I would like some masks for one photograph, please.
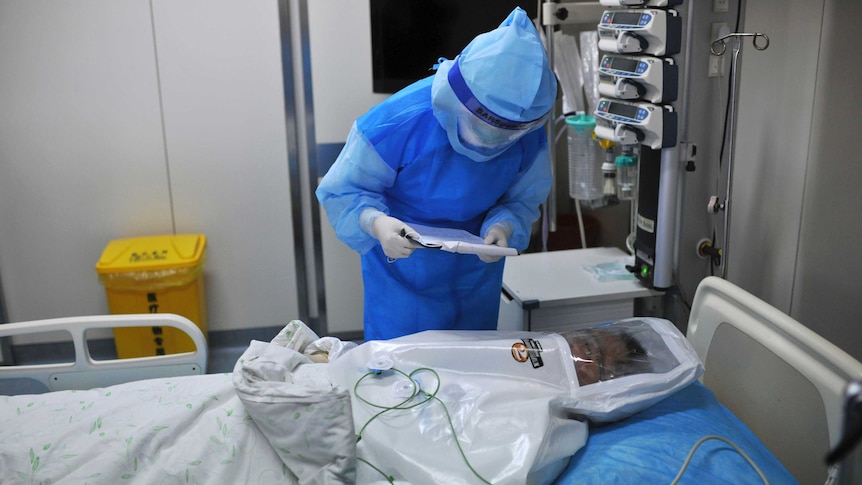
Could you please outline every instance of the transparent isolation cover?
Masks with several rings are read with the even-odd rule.
[[[559,333],[567,342],[577,374],[579,386],[569,397],[561,399],[558,404],[573,413],[597,422],[614,421],[626,417],[651,405],[697,379],[703,372],[703,367],[693,348],[678,329],[670,321],[657,318],[631,318],[599,326]]]

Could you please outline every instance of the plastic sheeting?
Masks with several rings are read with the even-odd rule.
[[[428,331],[392,340],[366,342],[328,365],[333,384],[352,390],[354,425],[361,439],[357,442],[357,456],[367,462],[357,464],[357,483],[367,483],[384,478],[374,467],[402,482],[430,484],[466,484],[485,483],[522,485],[552,483],[587,438],[587,423],[568,417],[565,411],[552,405],[556,397],[568,394],[577,383],[566,341],[556,334],[483,332]]]

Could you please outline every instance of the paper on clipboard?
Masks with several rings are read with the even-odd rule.
[[[439,228],[410,223],[409,225],[419,234],[419,238],[410,238],[425,248],[440,249],[451,253],[499,256],[518,256],[518,251],[514,248],[502,247],[494,245],[485,244],[483,239],[465,230],[448,228]]]

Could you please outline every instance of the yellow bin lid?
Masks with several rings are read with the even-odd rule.
[[[96,266],[96,271],[100,274],[143,271],[155,271],[174,268],[184,268],[193,267],[203,262],[206,246],[206,236],[201,234],[181,234],[179,235],[166,235],[119,239],[110,241],[104,250]]]

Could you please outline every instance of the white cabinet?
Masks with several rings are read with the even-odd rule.
[[[498,328],[504,330],[557,331],[588,326],[634,316],[634,302],[636,298],[654,296],[660,293],[645,287],[637,280],[600,281],[583,267],[623,260],[628,255],[617,248],[590,248],[525,254],[507,259],[503,279],[503,287]]]

